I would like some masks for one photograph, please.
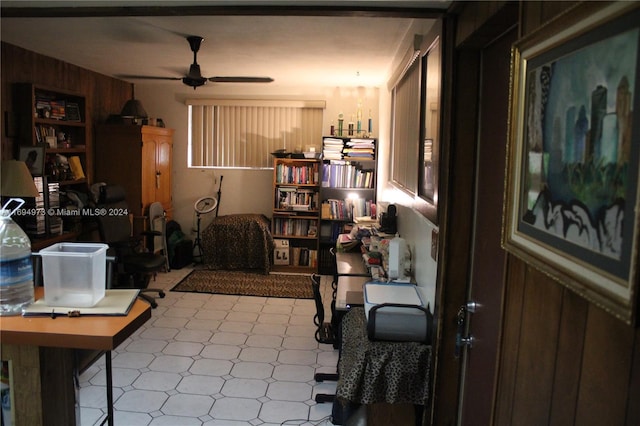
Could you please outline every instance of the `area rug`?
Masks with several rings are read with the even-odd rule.
[[[297,275],[265,274],[240,271],[206,270],[194,270],[171,290],[173,291],[236,295],[242,295],[287,298],[314,299],[309,275]]]

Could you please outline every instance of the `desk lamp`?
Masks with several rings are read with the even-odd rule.
[[[2,160],[1,165],[0,194],[3,197],[16,197],[20,198],[29,197],[38,197],[39,193],[27,166],[25,162],[14,160]],[[22,200],[21,206],[25,202]]]

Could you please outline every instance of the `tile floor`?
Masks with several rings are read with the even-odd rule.
[[[331,404],[315,404],[315,393],[334,393],[335,382],[315,383],[314,372],[335,372],[338,355],[331,345],[320,345],[315,341],[313,319],[315,308],[313,300],[217,295],[175,292],[168,291],[191,271],[185,268],[158,275],[152,286],[166,289],[166,298],[158,299],[159,306],[152,311],[152,318],[112,353],[115,424],[127,426],[146,425],[188,426],[193,425],[219,426],[262,425],[330,425]],[[103,356],[81,375],[79,395],[81,426],[99,425],[105,417],[106,409],[105,364]],[[329,277],[322,277],[327,301],[329,296]]]

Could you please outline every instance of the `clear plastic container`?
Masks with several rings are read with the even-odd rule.
[[[58,243],[39,251],[42,260],[45,303],[50,306],[75,307],[91,307],[98,303],[105,295],[106,281],[106,252],[109,245],[98,243]]]
[[[12,211],[3,208],[0,212],[0,316],[17,315],[21,314],[24,308],[34,302],[34,289],[30,239],[25,233],[10,217]]]

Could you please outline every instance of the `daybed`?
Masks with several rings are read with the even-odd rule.
[[[274,245],[270,230],[270,221],[266,216],[259,214],[236,214],[217,217],[207,227],[202,234],[203,264],[210,269],[238,270],[257,269],[268,275],[270,269],[270,255],[273,251]]]

